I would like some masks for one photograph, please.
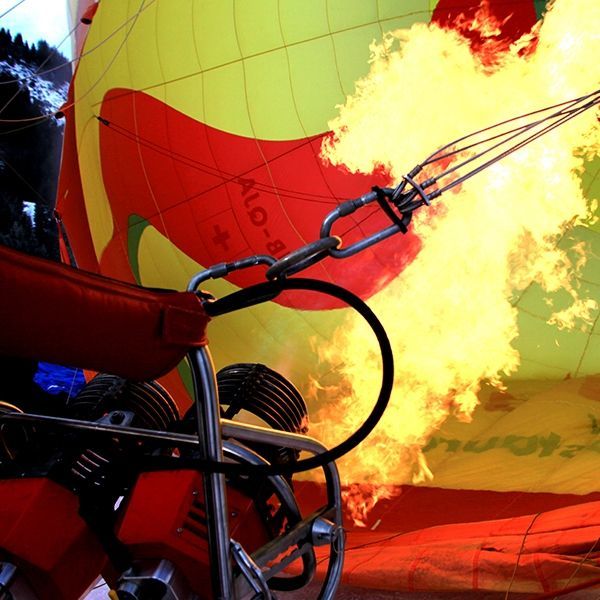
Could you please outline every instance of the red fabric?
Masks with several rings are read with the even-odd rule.
[[[443,27],[459,30],[461,34],[475,43],[476,51],[483,36],[477,30],[470,27],[477,13],[481,11],[487,22],[494,18],[501,32],[495,38],[506,42],[505,50],[509,44],[528,32],[537,21],[534,0],[507,0],[492,0],[486,4],[483,0],[439,0],[433,12],[432,21]]]
[[[401,486],[390,486],[391,497],[378,502],[369,513],[365,528],[354,527],[349,515],[345,514],[345,524],[348,529],[363,532],[372,528],[379,534],[399,533],[403,534],[441,525],[460,523],[479,523],[483,521],[493,521],[554,510],[568,506],[600,501],[600,492],[584,495],[537,492],[501,492],[485,490],[450,489],[405,485]],[[326,492],[323,484],[305,481],[295,482],[295,492],[300,504],[306,513],[315,509],[326,501]]]
[[[378,502],[369,515],[367,528],[358,528],[345,514],[345,525],[348,532],[343,581],[351,586],[396,591],[457,591],[490,590],[537,594],[585,584],[600,576],[600,494],[586,495],[514,492],[495,492],[484,490],[453,490],[398,485],[394,497]],[[324,485],[310,482],[296,482],[294,491],[305,514],[325,502]],[[319,576],[324,577],[327,563],[323,560],[319,565]],[[317,551],[324,560],[327,553],[324,547]]]
[[[199,122],[141,91],[116,88],[106,92],[100,111],[103,122],[99,130],[102,177],[114,220],[114,236],[100,257],[101,272],[120,279],[131,280],[130,256],[134,223],[149,223],[172,241],[175,246],[203,266],[233,260],[255,253],[280,257],[318,236],[318,225],[341,199],[357,197],[369,191],[373,184],[386,185],[390,181],[381,174],[350,174],[339,168],[323,164],[317,156],[322,136],[296,140],[261,140],[234,135]],[[337,282],[366,299],[380,289],[413,259],[419,249],[419,240],[412,231],[405,236],[396,236],[344,261],[326,261],[310,268],[306,275]],[[384,214],[374,209],[365,222],[350,217],[338,227],[345,231],[343,244],[347,245],[390,223]],[[304,309],[325,309],[341,306],[337,300],[319,294],[285,294],[274,301]],[[244,288],[264,277],[262,269],[246,269],[230,274],[226,279]]]
[[[109,279],[46,260],[26,255],[5,247],[0,247],[0,279],[2,286],[0,297],[0,313],[4,319],[0,337],[0,354],[41,360],[111,373],[136,380],[153,379],[170,370],[180,362],[190,348],[207,344],[205,332],[208,319],[197,297],[191,293],[151,290]]]
[[[532,515],[489,522],[446,525],[397,536],[372,532],[353,532],[349,533],[343,581],[357,586],[393,590],[488,590],[539,593],[555,591],[600,577],[600,543],[600,501]]]
[[[97,3],[90,5],[85,11],[81,17],[80,21],[85,24],[90,24],[97,11],[98,7]]]
[[[83,194],[77,149],[76,130],[74,106],[74,84],[70,85],[66,105],[62,110],[65,116],[65,128],[59,180],[56,203],[78,266],[88,271],[99,272],[99,268],[87,219],[87,213]],[[70,262],[66,251],[65,242],[61,235],[61,255],[65,264]]]

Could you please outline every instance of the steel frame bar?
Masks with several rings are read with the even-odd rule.
[[[317,455],[327,449],[317,440],[308,436],[280,431],[219,418],[218,407],[218,395],[210,355],[206,349],[200,356],[190,356],[190,363],[200,358],[195,375],[199,378],[198,390],[201,394],[197,404],[205,404],[206,397],[212,398],[213,410],[200,409],[201,431],[208,425],[210,430],[206,437],[211,437],[212,443],[208,451],[216,454],[210,459],[223,460],[223,447],[230,453],[238,454],[227,440],[222,441],[222,437],[277,446],[283,446]],[[0,422],[25,422],[108,435],[117,435],[127,438],[157,442],[166,446],[173,445],[185,446],[202,450],[202,436],[117,425],[27,413],[8,413],[0,416]],[[325,516],[332,519],[338,527],[342,528],[341,492],[339,476],[335,463],[328,463],[323,466],[327,491],[327,504],[302,522],[304,537],[309,536],[311,524],[317,519]],[[228,590],[229,596],[220,596],[225,600],[235,599],[229,552],[229,538],[225,541],[224,532],[228,536],[227,528],[222,528],[217,537],[217,543],[213,545],[211,557],[219,566],[217,576],[220,589]],[[319,600],[332,600],[340,582],[343,565],[344,539],[343,535],[331,541],[328,570],[319,595]],[[259,564],[273,552],[281,553],[301,537],[297,526],[291,535],[282,535],[253,554]],[[220,494],[225,492],[223,475],[214,473],[217,477],[210,479],[208,486],[212,488],[211,502],[218,505],[216,514],[227,524],[226,498]],[[218,526],[215,518],[212,527]],[[224,498],[224,502],[220,503],[220,498]]]

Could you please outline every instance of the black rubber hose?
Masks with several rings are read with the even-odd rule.
[[[393,352],[385,329],[375,314],[363,300],[348,290],[332,283],[306,278],[281,279],[257,284],[215,301],[206,302],[205,309],[209,316],[214,317],[271,300],[284,291],[294,290],[319,292],[339,299],[359,313],[370,326],[376,337],[380,350],[382,362],[382,376],[380,389],[374,407],[361,426],[345,440],[333,448],[312,457],[287,465],[234,465],[227,463],[201,460],[196,463],[201,468],[208,471],[229,473],[234,472],[258,473],[266,475],[291,474],[321,467],[340,458],[361,443],[375,427],[387,408],[393,387],[394,375]]]

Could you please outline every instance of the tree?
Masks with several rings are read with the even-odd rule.
[[[38,120],[33,127],[21,127],[9,121],[32,118],[48,112],[48,107],[38,102],[30,95],[26,80],[18,83],[10,72],[4,72],[0,70],[0,107],[5,107],[2,112],[2,118],[9,122],[0,124],[0,243],[9,245],[30,253],[53,258],[58,258],[58,247],[56,227],[53,216],[62,140],[62,123],[53,118]],[[43,69],[62,64],[67,60],[45,42],[41,41],[34,46],[25,43],[19,33],[13,41],[9,31],[2,29],[0,33],[0,59],[21,63],[34,71],[47,59],[47,63]],[[23,210],[24,202],[36,202],[36,218],[34,224]],[[57,70],[47,79],[62,84],[67,78]]]
[[[0,60],[6,60],[8,57],[8,53],[9,49],[12,45],[12,37],[9,31],[1,27],[0,32]]]

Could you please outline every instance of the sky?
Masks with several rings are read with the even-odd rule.
[[[51,46],[58,46],[66,35],[68,31],[67,0],[0,0],[0,16],[0,26],[10,30],[12,34],[21,33],[25,41],[35,43],[41,39],[45,39]],[[65,40],[59,48],[63,55],[71,58],[71,41]],[[14,6],[17,6],[7,14],[3,15]]]

